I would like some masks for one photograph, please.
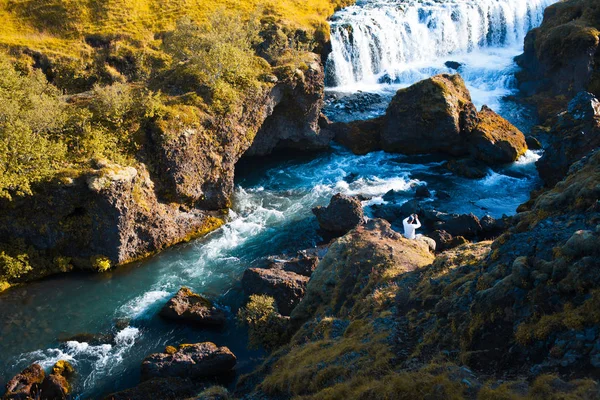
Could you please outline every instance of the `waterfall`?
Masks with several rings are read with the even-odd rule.
[[[435,66],[469,55],[476,61],[477,54],[483,51],[511,48],[521,50],[525,36],[529,30],[542,23],[544,8],[558,0],[359,0],[358,4],[338,12],[331,21],[331,35],[332,51],[327,62],[327,85],[331,87],[350,87],[357,84],[412,83],[420,78],[439,72]]]

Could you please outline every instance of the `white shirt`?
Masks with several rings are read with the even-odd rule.
[[[404,235],[407,239],[411,239],[412,240],[416,239],[416,232],[415,234],[416,229],[417,229],[421,227],[421,223],[417,220],[417,224],[410,224],[408,221],[410,217],[407,217],[407,218],[403,220],[404,231]]]

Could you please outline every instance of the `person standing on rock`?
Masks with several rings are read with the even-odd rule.
[[[418,218],[418,214],[414,214],[403,220],[404,231],[404,235],[407,239],[414,240],[417,238],[416,229],[420,228],[421,224]]]

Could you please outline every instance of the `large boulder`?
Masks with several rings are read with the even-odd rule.
[[[327,207],[317,207],[312,210],[317,217],[320,227],[325,231],[337,234],[342,235],[364,222],[364,214],[361,202],[355,198],[341,194],[335,194]]]
[[[567,110],[560,114],[547,135],[549,144],[546,146],[544,155],[536,164],[541,177],[547,186],[552,187],[566,176],[570,166],[584,156],[600,147],[600,104],[596,98],[589,93],[584,92],[577,95],[569,104]]]
[[[8,400],[9,399],[22,400],[33,398],[39,390],[39,385],[41,385],[45,378],[45,373],[42,367],[38,364],[33,364],[11,379],[6,386],[6,392],[3,398]]]
[[[389,106],[384,119],[381,137],[383,150],[391,152],[398,152],[406,154],[418,154],[439,152],[457,156],[467,155],[464,133],[472,130],[477,123],[477,111],[471,100],[470,94],[462,78],[458,75],[437,75],[397,92]]]
[[[180,345],[178,349],[168,349],[169,351],[165,353],[158,353],[150,355],[143,361],[141,369],[142,380],[147,380],[153,378],[165,378],[172,377],[196,379],[201,378],[214,377],[229,372],[235,367],[237,360],[235,355],[226,347],[219,347],[210,342]]]
[[[453,236],[461,236],[467,238],[473,238],[483,231],[479,218],[472,214],[444,214],[440,221],[435,223],[436,229],[445,231]]]
[[[503,164],[513,162],[527,151],[526,137],[517,128],[486,106],[478,112],[471,99],[470,94],[461,76],[444,74],[435,76],[398,91],[392,100],[384,116],[365,121],[357,121],[346,124],[340,123],[331,125],[337,141],[357,154],[362,154],[381,149],[385,151],[412,154],[442,153],[454,157],[469,157],[474,161],[490,165]],[[469,173],[462,174],[481,176],[482,168],[475,174]]]
[[[545,10],[543,24],[529,32],[525,40],[524,54],[518,57],[517,61],[522,70],[517,75],[521,90],[528,95],[536,95],[533,99],[539,106],[543,121],[558,107],[563,107],[565,100],[571,98],[577,93],[584,90],[600,97],[600,71],[599,67],[600,31],[600,15],[595,1],[583,0],[565,0],[551,5]]]
[[[437,230],[429,235],[435,242],[437,251],[443,251],[454,248],[467,243],[467,241],[464,237],[460,236],[455,237],[447,232],[442,230]]]
[[[479,119],[478,123],[472,132],[469,140],[470,146],[470,152],[473,157],[482,161],[489,165],[502,164],[510,163],[515,161],[526,152],[527,146],[525,137],[521,131],[496,113],[487,106],[483,106],[480,112],[477,114]]]
[[[293,310],[305,295],[306,286],[310,278],[299,274],[276,267],[274,268],[250,268],[245,271],[242,280],[242,284],[247,295],[260,294],[266,295],[274,298],[276,302],[279,312],[283,315],[289,316]]]
[[[225,313],[220,309],[214,306],[212,302],[203,296],[195,293],[186,287],[182,287],[173,298],[169,300],[159,313],[164,318],[180,321],[193,322],[205,326],[221,326],[225,324],[226,320]]]

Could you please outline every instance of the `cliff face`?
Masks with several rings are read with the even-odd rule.
[[[252,155],[264,155],[293,143],[296,149],[311,149],[327,147],[329,140],[319,135],[318,119],[322,105],[323,88],[322,69],[317,59],[307,72],[263,90],[247,101],[245,106],[221,119],[213,117],[192,106],[181,105],[166,118],[156,118],[148,124],[139,157],[141,161],[134,167],[124,167],[105,161],[96,161],[94,168],[74,178],[56,179],[39,187],[34,195],[3,202],[0,213],[0,242],[9,243],[22,240],[49,260],[43,268],[39,267],[19,278],[25,280],[61,270],[52,260],[57,258],[70,259],[68,267],[97,268],[97,259],[108,260],[112,266],[126,263],[160,250],[170,245],[205,234],[219,227],[224,221],[223,210],[229,207],[232,195],[235,164],[253,146]]]
[[[542,119],[548,118],[548,114],[565,105],[567,101],[583,89],[600,97],[600,8],[597,2],[584,0],[568,0],[556,3],[545,10],[543,25],[531,31],[526,37],[524,54],[516,59],[523,71],[517,75],[520,82],[520,87],[526,95],[544,94],[543,98],[533,99],[542,106],[540,112]]]

